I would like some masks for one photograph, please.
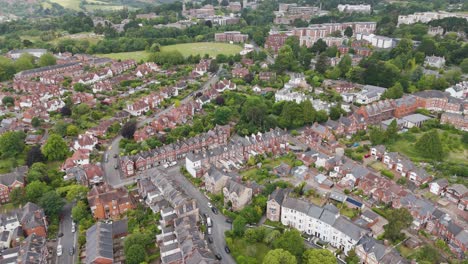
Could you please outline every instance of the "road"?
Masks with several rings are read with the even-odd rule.
[[[64,206],[62,213],[63,217],[60,223],[59,233],[63,233],[63,237],[58,238],[58,245],[62,245],[62,256],[57,256],[56,263],[60,264],[61,263],[73,264],[76,262],[77,254],[77,240],[78,232],[72,233],[72,223],[71,212],[73,205],[72,203],[69,203]],[[72,257],[69,254],[69,250],[71,247],[75,247],[75,252]]]
[[[270,54],[266,53],[267,55],[266,61],[271,65],[274,64],[275,60]],[[264,50],[258,46],[254,41],[251,41],[250,44],[254,46],[254,50],[257,52]]]
[[[104,157],[108,157],[108,162],[102,162],[103,171],[105,181],[110,185],[114,187],[121,187],[125,185],[128,185],[134,182],[133,178],[122,179],[119,171],[113,167],[118,163],[118,159],[113,157],[115,156],[118,157],[119,153],[119,143],[122,138],[120,135],[113,139],[113,140],[104,153]],[[172,104],[171,106],[161,111],[156,113],[154,116],[145,118],[137,122],[137,127],[141,127],[148,123],[149,123],[172,110],[174,107]],[[216,82],[218,81],[218,73],[211,76],[209,80],[198,90],[193,92],[192,94],[195,94],[199,92],[202,92],[212,86]],[[182,100],[181,103],[182,105],[192,99],[192,96],[188,96]]]
[[[207,197],[203,194],[187,179],[180,172],[180,166],[177,166],[167,169],[167,173],[170,179],[174,180],[185,192],[189,196],[197,200],[201,216],[206,212],[213,222],[212,232],[213,244],[209,244],[210,247],[213,253],[217,253],[221,254],[222,258],[222,263],[234,264],[236,263],[230,254],[227,254],[224,249],[225,245],[225,238],[224,234],[226,230],[231,230],[231,224],[226,222],[226,217],[220,213],[215,215],[207,205],[209,201]]]

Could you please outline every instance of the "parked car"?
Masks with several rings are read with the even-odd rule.
[[[212,207],[212,212],[217,215],[219,213],[217,208],[216,207]]]
[[[118,154],[114,154],[113,157],[116,158],[118,157]]]
[[[210,235],[208,238],[208,242],[211,243],[213,243],[213,239]]]
[[[62,245],[58,245],[57,248],[57,256],[61,256],[63,252],[62,251]]]
[[[216,259],[221,260],[222,258],[222,257],[219,253],[215,253],[217,254],[215,255]]]
[[[61,236],[62,238],[64,234],[62,233],[60,233],[56,236],[60,238]]]
[[[213,207],[211,203],[209,201],[208,204],[207,204],[209,208],[212,208]]]
[[[366,158],[368,158],[372,155],[368,154],[367,154],[363,157]]]
[[[228,223],[232,223],[234,221],[232,219],[228,218],[226,218],[226,222]]]
[[[228,246],[226,244],[225,248],[225,252],[229,254],[230,252],[230,250]]]
[[[114,169],[118,169],[118,164],[115,164],[114,167]]]
[[[207,230],[208,235],[211,235],[212,234],[212,230],[210,226]]]

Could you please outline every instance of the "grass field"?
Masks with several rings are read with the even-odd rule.
[[[188,43],[172,45],[162,47],[162,51],[174,51],[176,50],[182,53],[182,55],[186,57],[190,55],[196,55],[198,54],[202,56],[207,54],[211,57],[215,57],[219,54],[232,55],[239,53],[242,49],[242,47],[237,45],[224,43],[202,42],[198,43]]]
[[[236,261],[238,257],[241,256],[248,259],[248,262],[243,263],[258,263],[258,264],[262,263],[265,256],[270,249],[266,244],[262,243],[251,243],[242,238],[237,238],[233,240],[232,239],[227,243],[230,248],[233,256]]]
[[[72,34],[61,37],[58,38],[51,41],[52,43],[56,43],[61,40],[65,39],[82,40],[86,40],[90,42],[91,44],[95,44],[99,41],[103,39],[103,37],[90,32],[91,33],[82,33]]]
[[[72,9],[75,10],[80,10],[79,3],[80,5],[80,0],[50,0],[50,2],[56,3],[66,8]]]
[[[105,57],[110,58],[116,60],[121,59],[119,60],[133,59],[137,61],[138,62],[141,60],[146,61],[148,58],[149,53],[145,51],[137,51],[133,52],[124,52],[118,53],[100,54],[96,54],[96,56],[101,57]]]

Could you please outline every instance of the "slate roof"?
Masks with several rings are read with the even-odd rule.
[[[5,174],[0,175],[0,184],[7,185],[5,186],[9,186],[12,184],[16,181],[18,181],[24,184],[24,182],[25,176],[28,170],[28,167],[26,166],[23,166],[16,168],[13,172]]]
[[[359,241],[357,245],[362,245],[363,248],[366,253],[371,254],[369,253],[374,253],[375,256],[378,261],[382,259],[385,254],[386,249],[384,245],[379,243],[378,241],[373,238],[369,236],[363,236]]]
[[[86,235],[86,263],[91,263],[98,258],[104,258],[113,260],[113,249],[112,228],[112,224],[102,223],[104,222],[98,222],[87,230]]]

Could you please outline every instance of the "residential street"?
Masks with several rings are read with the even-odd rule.
[[[63,237],[59,238],[57,244],[62,246],[62,256],[56,256],[56,263],[59,264],[65,263],[68,264],[73,264],[76,262],[77,254],[77,240],[78,232],[72,233],[72,224],[71,211],[73,207],[73,203],[67,203],[64,207],[62,212],[63,218],[60,223],[59,233],[63,233]],[[69,256],[69,249],[74,246],[75,250],[73,256]]]
[[[104,153],[104,157],[108,156],[108,162],[103,162],[102,164],[104,175],[105,181],[109,184],[114,187],[121,187],[132,183],[134,180],[133,178],[125,179],[121,179],[119,170],[115,169],[114,166],[118,163],[118,159],[113,157],[115,156],[118,157],[119,153],[119,143],[122,138],[120,135],[115,138],[107,149]],[[156,119],[161,115],[165,114],[172,110],[174,106],[172,104],[171,106],[157,113],[153,117],[148,117],[138,121],[137,127],[141,127],[150,122]],[[199,90],[193,92],[192,95],[205,90],[218,81],[218,75],[214,74]],[[182,100],[181,103],[182,105],[192,99],[192,96],[188,96]]]
[[[167,172],[168,176],[172,179],[185,191],[187,195],[197,200],[201,215],[207,213],[213,222],[212,235],[214,242],[213,244],[209,244],[215,254],[217,253],[221,254],[222,258],[222,263],[229,263],[235,264],[235,262],[231,255],[226,253],[224,249],[225,245],[224,232],[231,229],[231,224],[226,222],[226,217],[220,213],[216,216],[207,205],[209,201],[206,196],[199,191],[195,186],[180,173],[180,166],[175,166],[168,169]]]

